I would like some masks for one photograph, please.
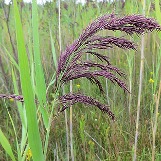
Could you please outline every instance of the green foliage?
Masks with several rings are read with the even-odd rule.
[[[15,157],[12,150],[11,146],[8,140],[5,136],[1,129],[0,130],[0,142],[3,147],[9,156],[11,157],[12,161],[16,161]]]
[[[31,149],[33,157],[33,158],[35,161],[39,161],[44,160],[42,146],[38,125],[38,120],[36,114],[36,108],[34,100],[35,99],[34,96],[33,88],[31,82],[30,71],[27,54],[26,51],[24,39],[22,27],[22,23],[21,22],[18,8],[16,0],[13,1],[14,7],[14,15],[15,19],[16,35],[17,42],[18,58],[20,71],[20,75],[21,83],[22,93],[24,97],[25,102],[26,114],[27,118],[28,136],[29,145]]]
[[[5,113],[4,102],[0,102],[0,118],[2,131],[0,131],[0,139],[3,149],[0,148],[0,160],[17,160],[17,152],[18,154],[17,142],[11,139],[17,137],[20,148],[20,158],[25,161],[28,148],[30,147],[33,155],[33,160],[67,160],[67,152],[66,133],[64,115],[54,116],[57,110],[56,101],[51,95],[55,94],[52,86],[55,81],[55,70],[57,67],[57,60],[59,56],[58,25],[58,12],[57,3],[53,2],[48,2],[43,6],[37,5],[35,0],[33,4],[26,4],[23,6],[17,6],[16,0],[14,0],[14,4],[11,8],[10,12],[9,25],[14,45],[17,43],[18,60],[14,55],[12,50],[5,18],[0,10],[0,20],[1,24],[0,31],[0,47],[0,58],[3,62],[0,66],[0,73],[1,79],[0,83],[1,89],[1,93],[7,93],[5,86],[8,86],[9,92],[12,91],[17,94],[23,94],[25,99],[25,105],[6,101],[6,105],[12,117],[17,135],[16,137],[13,127],[10,123],[9,116]],[[137,42],[138,48],[137,52],[131,51],[126,51],[116,48],[106,51],[102,51],[102,54],[107,54],[115,65],[127,73],[127,83],[132,94],[126,95],[120,89],[113,87],[109,81],[106,86],[106,80],[101,80],[105,86],[108,98],[100,96],[98,89],[95,86],[89,85],[88,80],[73,80],[73,91],[78,92],[82,92],[110,104],[112,110],[116,115],[116,123],[111,123],[105,114],[103,114],[93,107],[92,108],[78,104],[73,107],[73,141],[75,156],[75,160],[126,160],[132,160],[134,138],[135,134],[135,126],[139,76],[140,54],[140,38],[133,36],[134,41]],[[161,37],[160,33],[145,34],[145,63],[143,85],[143,90],[141,100],[141,112],[139,130],[138,150],[137,153],[138,160],[151,160],[152,138],[153,129],[151,124],[154,117],[155,105],[155,97],[161,77],[161,69],[160,65],[161,61],[161,48],[160,50]],[[114,12],[119,15],[142,14],[142,1],[137,1],[129,0],[124,2],[120,1],[108,2],[89,2],[83,6],[80,4],[76,4],[72,1],[61,1],[61,20],[62,50],[76,39],[85,27],[97,17],[106,13],[110,13]],[[147,0],[145,15],[149,17],[154,17],[161,24],[161,14],[159,0],[155,0],[155,3]],[[156,134],[156,160],[160,161],[161,151],[160,147],[161,141],[161,130],[159,127]],[[102,35],[125,36],[119,32],[113,32],[105,31],[98,33]],[[2,70],[4,66],[7,79],[11,87],[6,82]],[[159,108],[158,119],[158,128],[161,124],[160,108]],[[41,102],[41,106],[34,104],[35,97]],[[69,83],[64,86],[66,92],[69,92]],[[47,98],[50,104],[47,104],[46,98]],[[69,118],[69,112],[67,109],[67,115]],[[16,28],[16,38],[14,32]],[[87,59],[93,59],[92,56]],[[15,20],[15,28],[13,25]],[[4,6],[8,9],[8,6]]]

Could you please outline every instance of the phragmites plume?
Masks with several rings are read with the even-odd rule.
[[[125,82],[119,78],[125,77],[125,75],[119,68],[112,66],[108,57],[97,51],[102,50],[106,50],[115,46],[124,49],[129,49],[136,50],[136,45],[131,41],[121,37],[103,36],[96,35],[99,31],[104,30],[110,30],[114,31],[119,30],[124,32],[129,35],[136,34],[138,35],[143,34],[149,31],[157,30],[161,30],[161,26],[152,18],[147,18],[141,15],[135,15],[125,16],[121,18],[113,14],[107,14],[100,17],[94,21],[89,25],[87,27],[82,33],[77,40],[75,40],[73,44],[67,47],[65,51],[61,53],[59,60],[58,65],[56,80],[56,86],[60,88],[63,84],[75,79],[82,78],[86,78],[98,87],[101,93],[104,93],[103,87],[100,81],[99,82],[99,77],[103,77],[108,79],[113,83],[118,85],[125,91],[129,92]],[[72,93],[60,97],[60,101],[63,105],[62,111],[71,105],[79,102],[96,106],[102,111],[106,112],[114,121],[114,114],[109,110],[109,106],[106,106],[102,104],[90,97],[78,94],[70,94]],[[81,58],[83,54],[90,54],[94,56],[99,59],[102,63],[93,62],[93,60],[85,61]]]
[[[146,18],[145,16],[139,15],[135,15],[125,16],[121,18],[120,17],[116,17],[113,13],[109,15],[107,14],[100,17],[94,21],[84,30],[80,36],[72,45],[68,46],[64,52],[60,55],[58,66],[58,70],[57,73],[58,75],[65,70],[66,67],[70,57],[74,55],[82,55],[83,53],[87,53],[88,48],[93,51],[92,45],[91,43],[98,42],[98,44],[96,43],[95,45],[93,44],[94,47],[98,49],[107,49],[108,46],[115,45],[121,48],[134,49],[135,49],[135,47],[133,43],[125,39],[116,38],[100,37],[94,36],[96,33],[102,30],[110,30],[114,31],[119,30],[131,35],[136,33],[137,34],[141,34],[145,33],[149,31],[157,30],[161,30],[160,26],[154,19],[150,18]],[[91,48],[90,45],[90,43],[91,44]],[[121,46],[120,44],[121,41]]]
[[[73,94],[71,93],[64,95],[63,96],[59,98],[60,102],[63,104],[63,107],[60,112],[64,111],[65,109],[74,104],[79,102],[87,105],[92,105],[98,107],[101,111],[106,113],[110,116],[113,121],[115,120],[115,118],[114,114],[110,111],[109,106],[102,104],[98,101],[88,96],[82,95],[78,93]]]
[[[116,46],[123,49],[129,49],[136,50],[136,45],[131,41],[121,37],[103,36],[99,36],[97,33],[102,30],[121,31],[129,35],[135,34],[139,35],[147,32],[151,32],[154,30],[160,31],[161,27],[155,20],[151,18],[147,18],[141,15],[135,15],[125,16],[121,18],[116,16],[115,14],[109,14],[111,15],[106,14],[98,18],[89,25],[87,27],[82,33],[77,40],[74,41],[73,44],[69,45],[64,52],[62,52],[59,58],[55,85],[54,83],[54,88],[58,93],[63,85],[71,80],[81,78],[86,78],[98,87],[101,93],[104,93],[103,87],[98,77],[103,77],[109,80],[113,83],[121,87],[125,91],[129,92],[128,88],[122,78],[125,78],[125,74],[119,69],[111,64],[109,57],[100,53],[100,51],[105,50],[112,48]],[[115,121],[115,116],[110,110],[108,105],[105,105],[94,99],[88,96],[78,93],[71,93],[58,97],[59,102],[59,106],[62,105],[62,108],[58,111],[62,112],[63,111],[72,105],[78,102],[83,103],[87,105],[92,105],[98,107],[102,111],[108,114],[111,119]],[[0,98],[5,98],[17,100],[17,101],[24,102],[23,96],[13,95],[9,95],[1,94]],[[82,57],[83,54],[89,54],[99,59],[101,63],[95,62],[92,60],[84,61]]]

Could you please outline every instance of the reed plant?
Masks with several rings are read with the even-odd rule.
[[[72,81],[79,80],[81,78],[85,78],[93,84],[90,88],[94,85],[98,88],[102,98],[106,98],[105,92],[101,78],[104,78],[110,83],[118,86],[130,95],[132,92],[131,88],[129,89],[125,82],[126,74],[121,69],[113,64],[109,57],[103,54],[103,51],[113,49],[115,46],[124,50],[130,50],[137,51],[135,43],[123,37],[109,36],[103,36],[99,33],[104,30],[113,31],[119,31],[131,36],[136,34],[137,36],[155,30],[160,31],[161,27],[154,19],[139,15],[134,14],[121,17],[114,14],[106,14],[98,18],[86,27],[77,39],[62,52],[61,27],[61,23],[60,0],[59,3],[59,45],[60,55],[58,61],[56,61],[55,48],[50,25],[50,36],[54,63],[53,65],[56,70],[48,86],[46,87],[44,70],[41,62],[41,58],[39,41],[37,4],[35,0],[32,5],[32,22],[31,26],[33,43],[33,55],[31,48],[29,56],[27,55],[20,16],[16,0],[14,0],[13,6],[14,12],[16,35],[18,55],[18,64],[12,59],[12,63],[17,64],[12,67],[12,77],[14,84],[14,88],[15,94],[0,94],[0,98],[19,101],[18,108],[21,119],[22,138],[18,141],[18,135],[16,130],[14,130],[17,147],[17,154],[13,152],[10,142],[1,130],[0,132],[1,137],[0,141],[3,147],[12,160],[24,160],[27,158],[31,158],[30,154],[32,153],[33,160],[47,160],[48,156],[47,155],[51,145],[50,140],[50,136],[53,121],[61,117],[60,112],[66,111],[67,108],[70,108],[70,147],[71,156],[69,153],[68,143],[69,139],[68,132],[68,126],[67,113],[65,114],[67,145],[67,155],[60,154],[62,159],[64,155],[69,160],[74,160],[75,156],[74,146],[72,138],[74,134],[73,131],[73,124],[74,104],[78,103],[82,103],[88,106],[95,106],[100,110],[108,115],[110,119],[106,120],[112,125],[107,128],[106,132],[108,136],[110,129],[111,128],[122,131],[118,126],[117,118],[112,109],[112,105],[103,103],[99,100],[87,95],[84,91],[78,90],[75,92]],[[86,147],[85,141],[88,137],[93,140],[89,142],[90,149],[94,152],[94,144],[96,144],[102,149],[102,153],[108,153],[107,151],[95,138],[85,131],[85,121],[83,115],[80,121],[80,133],[83,144],[83,148],[85,151]],[[19,95],[18,88],[15,77],[16,77],[15,67],[17,67],[20,77],[21,83],[22,95]],[[119,154],[115,138],[116,135],[114,130],[111,134],[111,140],[113,140],[113,145],[115,153]],[[156,134],[157,116],[153,123],[153,146],[154,148],[156,137],[155,139]],[[129,105],[130,123],[134,122],[131,116],[132,111],[130,107],[131,105],[131,97],[129,100]],[[47,99],[51,88],[54,91],[52,101]],[[12,123],[13,129],[15,129],[15,125],[11,116],[7,107],[9,118]],[[56,154],[59,150],[57,142],[55,142],[56,148],[54,155],[58,156],[60,155]],[[158,113],[159,96],[156,102],[156,112]],[[70,90],[65,90],[66,86],[67,89],[70,81]],[[129,61],[129,67],[131,62],[130,57],[127,56]],[[153,159],[155,155],[155,150],[153,147]],[[90,110],[92,117],[96,115],[91,113],[94,110]],[[54,111],[57,111],[55,116],[53,115]],[[109,153],[113,149],[112,147],[109,149]],[[132,70],[131,73],[130,77],[132,77]],[[20,147],[19,142],[21,142]]]

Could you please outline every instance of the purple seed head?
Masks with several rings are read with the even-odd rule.
[[[121,70],[116,67],[112,66],[109,59],[106,55],[102,55],[99,51],[104,49],[106,50],[115,46],[124,49],[131,49],[136,50],[136,47],[134,43],[124,38],[122,38],[107,36],[103,37],[95,34],[99,32],[99,31],[104,30],[109,30],[116,31],[118,30],[130,35],[135,34],[139,35],[145,33],[149,31],[157,30],[161,30],[160,26],[155,20],[151,18],[147,18],[141,15],[131,15],[125,16],[120,18],[113,14],[107,15],[107,14],[98,18],[90,24],[87,27],[73,44],[67,47],[65,51],[60,55],[58,66],[57,74],[57,78],[56,82],[59,82],[60,86],[72,80],[80,78],[86,78],[92,82],[93,84],[97,85],[101,93],[104,93],[103,87],[100,81],[99,82],[99,77],[104,77],[109,80],[114,84],[116,84],[122,88],[125,91],[129,92],[125,82],[121,78],[126,76]],[[101,109],[102,111],[106,111],[114,120],[114,116],[110,110],[109,112],[109,108],[95,100],[87,96],[82,95],[78,94],[70,94],[72,93],[60,97],[60,101],[63,105],[62,111],[66,109],[69,104],[74,104],[78,102],[94,105]],[[83,54],[90,54],[94,56],[99,59],[101,63],[90,61],[85,61],[81,59]]]
[[[115,45],[121,48],[126,49],[135,49],[135,47],[134,43],[130,42],[130,41],[123,38],[109,37],[93,36],[97,33],[102,30],[110,30],[114,31],[119,30],[131,35],[135,33],[137,34],[141,34],[145,33],[149,31],[157,30],[161,30],[161,26],[153,19],[151,18],[147,18],[141,15],[131,15],[125,16],[121,18],[113,14],[107,15],[107,14],[100,17],[94,21],[89,25],[87,27],[73,44],[68,46],[64,52],[60,55],[58,66],[57,75],[64,71],[71,56],[72,55],[76,56],[81,55],[84,53],[87,53],[87,51],[93,52],[93,49],[106,49]]]
[[[59,56],[58,66],[56,74],[56,82],[54,88],[58,90],[62,87],[63,84],[68,82],[71,80],[81,78],[86,78],[98,87],[101,93],[104,93],[103,87],[98,77],[103,77],[109,80],[114,84],[116,84],[122,88],[125,91],[129,92],[125,82],[121,79],[125,77],[125,75],[121,70],[111,64],[109,58],[105,55],[101,54],[101,50],[106,50],[115,46],[124,49],[131,49],[136,50],[136,47],[134,43],[126,39],[121,37],[121,38],[109,36],[99,36],[97,33],[102,30],[107,30],[116,31],[118,30],[124,32],[129,35],[136,34],[138,35],[143,34],[149,31],[151,32],[154,30],[160,31],[161,27],[155,20],[151,18],[147,18],[141,15],[130,15],[122,17],[118,17],[114,14],[109,14],[111,15],[106,14],[98,18],[86,27],[81,34],[78,39],[74,41],[71,45],[67,46],[65,51],[61,53],[60,58]],[[105,105],[94,99],[88,96],[77,93],[75,94],[69,93],[60,97],[59,96],[59,101],[62,105],[61,113],[70,106],[78,102],[80,102],[88,105],[92,105],[98,107],[102,111],[106,113],[110,116],[113,121],[115,118],[114,114],[110,111],[109,106]],[[0,98],[13,99],[17,101],[24,102],[23,96],[19,95],[12,95],[0,94]],[[97,62],[94,62],[90,60],[85,62],[82,58],[82,54],[89,54],[94,56],[101,61]]]
[[[8,99],[12,99],[16,101],[24,102],[23,96],[21,95],[12,94],[10,95],[4,94],[0,94],[0,98]]]
[[[62,103],[63,107],[60,111],[61,112],[63,111],[72,105],[74,105],[74,104],[79,102],[87,105],[90,105],[98,107],[102,112],[107,113],[112,120],[113,120],[114,122],[115,118],[114,114],[110,111],[109,106],[102,104],[98,101],[88,96],[83,95],[78,93],[73,94],[71,93],[64,95],[58,99],[60,100],[60,103]]]

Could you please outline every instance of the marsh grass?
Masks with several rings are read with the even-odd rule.
[[[106,115],[101,113],[98,109],[79,104],[73,105],[72,116],[73,154],[74,153],[75,160],[132,160],[133,154],[133,148],[135,133],[136,111],[138,94],[140,58],[140,37],[132,36],[130,39],[137,42],[137,51],[126,51],[116,48],[111,49],[108,51],[102,51],[102,53],[110,57],[111,63],[123,70],[127,75],[127,81],[131,95],[126,94],[118,88],[112,85],[112,83],[103,79],[101,81],[104,86],[106,85],[106,93],[108,90],[108,100],[100,95],[96,86],[90,85],[88,80],[74,80],[72,84],[72,92],[81,92],[103,102],[110,104],[110,108],[115,114],[117,121],[113,124]],[[64,51],[65,47],[77,39],[83,29],[93,20],[102,14],[115,11],[117,13],[122,15],[138,13],[142,13],[142,2],[129,0],[124,4],[120,2],[106,3],[101,3],[89,2],[86,6],[76,5],[73,11],[73,2],[60,2],[61,14],[59,20],[56,3],[49,3],[44,6],[38,6],[39,40],[40,40],[39,51],[40,49],[42,63],[46,80],[45,85],[48,90],[47,98],[51,101],[51,97],[48,93],[54,92],[51,88],[54,81],[53,73],[56,67],[52,61],[56,62],[54,53],[56,53],[58,58],[60,50]],[[160,141],[161,132],[159,128],[153,128],[157,121],[158,127],[161,125],[160,115],[156,115],[156,101],[155,97],[159,88],[160,74],[160,32],[145,35],[145,60],[143,86],[141,94],[139,131],[137,151],[137,160],[151,160],[153,153],[153,159],[160,160],[161,153],[160,149],[161,139]],[[66,121],[64,121],[64,115],[61,114],[53,119],[52,113],[56,114],[55,104],[56,100],[51,104],[46,106],[49,118],[45,126],[41,113],[42,106],[38,107],[37,113],[38,118],[39,132],[41,139],[46,148],[37,154],[43,153],[46,160],[71,160],[70,151],[66,149],[68,139],[70,111],[66,109]],[[6,137],[13,151],[13,155],[9,152],[11,156],[25,161],[28,148],[31,140],[27,140],[27,133],[26,129],[28,116],[21,103],[10,101],[1,102],[1,128],[3,133]],[[6,54],[3,64],[6,70],[8,82],[15,87],[9,86],[4,79],[1,84],[1,93],[6,93],[6,85],[9,91],[13,91],[17,94],[21,94],[20,85],[18,77],[20,68],[17,64],[17,61],[13,54],[8,36],[3,36],[0,43],[2,48],[0,57],[4,57],[3,53]],[[32,37],[36,35],[32,31],[31,13],[30,6],[25,4],[21,13],[23,32],[25,41],[26,51],[30,59],[29,60],[30,76],[32,89],[38,99],[35,85],[34,87],[35,77],[34,73],[35,69],[34,65]],[[155,9],[153,3],[147,1],[147,8],[144,14],[149,17],[155,17],[159,23],[160,17],[159,1],[155,0]],[[100,34],[104,36],[108,35],[120,37],[126,35],[119,32],[114,33],[107,31]],[[6,151],[0,148],[0,160],[10,160]],[[0,35],[8,35],[5,19],[1,19],[4,29],[0,30]],[[9,20],[9,25],[13,32],[13,27],[14,21],[13,16],[13,7],[11,4],[11,17]],[[64,89],[65,93],[70,92],[69,84],[65,84]],[[59,28],[61,33],[61,46],[60,48]],[[96,60],[93,56],[89,56],[88,59]],[[58,19],[62,26],[58,28]],[[42,88],[42,95],[46,91]],[[13,33],[13,41],[16,40]],[[155,82],[149,82],[150,78]],[[27,101],[34,100],[35,97]],[[19,114],[16,112],[18,107]],[[157,112],[160,113],[159,107]],[[30,148],[33,149],[31,143]],[[33,160],[34,158],[34,150],[33,152]],[[15,141],[16,136],[18,141]],[[20,145],[19,150],[17,145]],[[11,66],[8,62],[11,62]]]

